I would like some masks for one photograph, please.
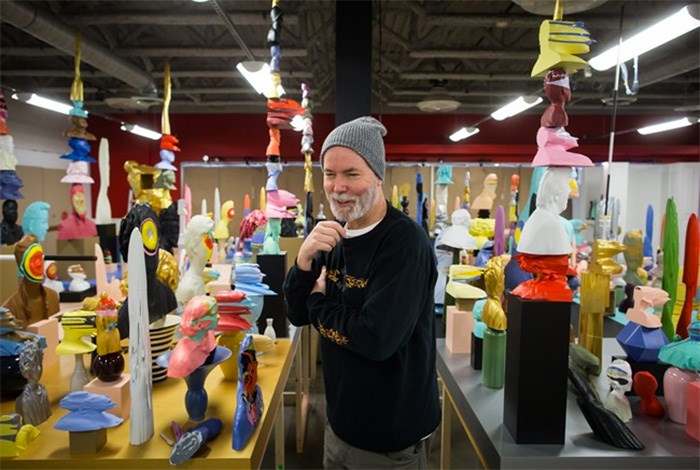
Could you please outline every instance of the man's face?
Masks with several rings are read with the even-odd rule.
[[[335,218],[341,221],[350,222],[361,218],[366,215],[376,202],[382,181],[372,170],[363,158],[348,148],[336,146],[331,148],[326,151],[323,164],[324,182],[324,190]]]

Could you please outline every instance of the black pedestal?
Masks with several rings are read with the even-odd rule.
[[[658,382],[658,387],[656,391],[656,396],[664,396],[663,379],[665,372],[670,366],[670,364],[662,363],[657,361],[652,363],[646,362],[637,362],[626,356],[620,355],[614,355],[611,360],[620,359],[629,363],[631,368],[633,377],[637,372],[646,371],[652,374]],[[633,389],[625,394],[628,396],[636,396]]]
[[[483,338],[477,338],[472,331],[470,361],[472,368],[476,370],[482,370],[483,346]]]
[[[504,400],[504,424],[517,443],[532,444],[564,444],[565,437],[569,333],[571,302],[557,302],[531,301],[508,294],[508,314]]]
[[[263,280],[265,284],[269,285],[270,289],[277,293],[277,296],[266,296],[264,299],[264,304],[262,313],[257,323],[260,333],[264,332],[267,318],[273,318],[273,326],[277,337],[288,337],[288,326],[284,302],[283,289],[283,284],[286,274],[286,251],[276,255],[258,254],[256,260],[262,273],[266,275]]]
[[[117,263],[120,259],[120,255],[118,245],[118,239],[115,224],[100,224],[96,226],[99,238],[100,246],[104,254],[108,249],[112,256],[113,263]]]

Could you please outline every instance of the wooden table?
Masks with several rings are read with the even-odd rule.
[[[42,434],[33,441],[22,455],[13,459],[3,459],[0,465],[2,469],[26,468],[87,469],[127,468],[138,469],[172,468],[168,461],[171,449],[159,436],[160,432],[172,438],[170,423],[174,421],[182,425],[188,421],[184,400],[186,385],[183,379],[171,379],[155,384],[153,388],[154,425],[155,433],[149,441],[139,446],[129,446],[129,425],[126,421],[117,427],[108,429],[107,444],[94,456],[76,456],[69,454],[68,433],[53,429],[54,423],[68,412],[58,406],[59,401],[68,391],[75,358],[63,356],[52,370],[45,371],[41,382],[47,386],[53,414],[49,420],[38,426]],[[218,366],[211,372],[205,384],[209,399],[206,416],[221,418],[224,424],[223,432],[181,468],[209,468],[216,469],[259,468],[273,430],[275,430],[275,464],[278,469],[284,467],[284,425],[283,392],[294,360],[301,361],[299,350],[303,329],[295,329],[292,338],[277,339],[275,348],[259,357],[258,382],[262,389],[264,408],[261,420],[246,447],[240,451],[232,450],[232,423],[236,406],[237,382],[225,381]],[[2,401],[0,410],[3,414],[14,412],[14,401]],[[296,393],[301,394],[303,382],[299,380]],[[303,397],[297,395],[297,403],[302,403]]]
[[[468,354],[453,354],[446,348],[444,339],[437,339],[437,369],[443,383],[443,406],[441,468],[450,468],[450,442],[451,422],[454,417],[459,419],[484,468],[674,468],[700,468],[700,444],[685,432],[685,425],[672,422],[666,418],[658,419],[642,415],[639,411],[638,398],[631,398],[634,417],[628,425],[646,447],[643,451],[633,451],[618,449],[596,439],[577,405],[572,392],[568,393],[566,435],[564,445],[526,445],[516,444],[503,423],[503,390],[489,389],[481,385],[481,372],[471,368]],[[605,338],[603,347],[604,371],[612,354],[621,354],[622,350],[614,338]],[[602,378],[597,384],[599,393],[603,398],[607,392],[605,382]]]

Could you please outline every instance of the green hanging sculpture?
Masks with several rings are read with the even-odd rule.
[[[673,310],[676,300],[677,295],[679,248],[679,233],[678,216],[675,202],[672,197],[667,200],[662,246],[663,258],[663,280],[662,287],[669,295],[669,301],[664,305],[661,319],[663,331],[669,339],[669,341],[673,341],[675,332],[673,321]]]

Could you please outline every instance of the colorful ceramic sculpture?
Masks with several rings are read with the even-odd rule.
[[[76,391],[81,390],[90,381],[84,362],[83,355],[93,352],[96,348],[95,344],[85,339],[96,332],[96,321],[95,312],[84,310],[77,310],[64,313],[61,316],[61,324],[64,334],[63,338],[56,348],[56,354],[61,355],[75,355],[75,364],[70,384],[70,391]]]
[[[215,418],[211,418],[189,429],[179,437],[177,441],[174,445],[169,460],[170,465],[179,465],[184,463],[197,453],[205,443],[214,439],[220,434],[223,428],[223,422],[219,419]]]
[[[95,223],[87,217],[86,210],[84,190],[82,184],[74,183],[71,187],[71,201],[72,213],[58,225],[58,240],[68,240],[79,239],[97,236],[97,229]]]
[[[239,354],[239,375],[237,404],[233,422],[233,436],[232,449],[237,450],[242,450],[250,439],[261,417],[263,409],[263,402],[262,391],[257,381],[257,369],[258,365],[256,355],[251,336],[247,336],[241,346]]]
[[[503,256],[495,256],[490,259],[486,266],[484,277],[486,292],[488,296],[482,314],[482,318],[487,327],[484,332],[483,355],[483,365],[482,384],[487,387],[498,389],[503,387],[505,379],[505,355],[507,319],[501,303],[501,298],[504,288],[504,270],[507,259]]]
[[[595,392],[591,389],[582,373],[575,367],[569,366],[569,378],[577,398],[577,404],[593,432],[600,440],[614,447],[631,450],[643,450],[645,446],[617,415],[605,408],[597,397]]]
[[[619,417],[621,421],[626,423],[631,420],[632,414],[629,401],[624,394],[632,389],[632,373],[630,365],[626,361],[619,359],[615,359],[607,368],[606,373],[611,389],[605,402],[605,407]]]
[[[49,210],[51,206],[47,202],[41,201],[34,201],[25,210],[22,221],[22,227],[25,234],[33,234],[36,238],[40,245],[44,240],[49,227]]]
[[[176,295],[178,302],[185,304],[194,297],[205,294],[205,287],[204,270],[212,255],[214,245],[214,241],[212,231],[214,227],[214,222],[209,218],[202,215],[197,215],[192,217],[185,231],[185,247],[189,260],[189,268],[185,273],[177,288]]]
[[[7,125],[8,113],[4,96],[0,91],[0,199],[10,200],[23,199],[23,195],[18,190],[23,187],[23,183],[16,172],[17,159],[14,153],[14,145],[13,138]],[[11,244],[5,241],[4,233],[0,239],[5,244]],[[21,233],[16,239],[21,238]]]
[[[27,380],[27,382],[22,393],[16,400],[16,411],[22,416],[24,423],[37,426],[47,420],[51,415],[51,411],[48,397],[46,387],[39,382],[43,371],[42,363],[43,359],[43,352],[41,344],[37,338],[31,341],[26,341],[20,353],[19,360],[20,369],[22,374]]]
[[[0,415],[0,457],[4,458],[9,457],[15,457],[21,455],[26,449],[30,442],[40,435],[40,431],[32,425],[22,423],[22,417],[17,413]]]
[[[661,318],[662,324],[662,328],[670,341],[674,339],[675,328],[673,322],[673,309],[676,301],[678,280],[679,252],[679,232],[678,215],[674,198],[669,198],[666,205],[665,220],[663,232],[663,276],[662,287],[669,295],[669,302],[665,304],[663,310]]]
[[[628,357],[637,362],[656,362],[660,349],[669,342],[661,328],[661,323],[658,317],[654,315],[654,308],[662,306],[668,301],[668,294],[664,291],[653,287],[639,286],[634,289],[634,307],[627,310],[627,316],[628,322],[618,334],[616,338],[626,353]]]
[[[180,325],[182,337],[173,350],[168,364],[168,376],[176,378],[184,377],[203,364],[207,358],[217,345],[214,336],[214,330],[217,326],[219,319],[218,309],[216,300],[206,296],[195,296],[186,304]]]
[[[115,402],[106,396],[102,395],[94,394],[83,391],[74,391],[61,399],[60,406],[70,411],[54,424],[54,428],[58,430],[76,432],[93,431],[116,426],[122,423],[123,419],[107,412],[107,411],[115,406]]]
[[[574,21],[563,21],[563,9],[561,0],[557,0],[555,6],[553,20],[546,20],[542,22],[539,32],[540,53],[531,73],[532,77],[545,75],[551,69],[561,68],[570,73],[585,67],[588,62],[577,56],[587,54],[593,41],[589,32],[582,22]]]
[[[67,273],[71,280],[68,291],[73,292],[82,292],[87,290],[90,288],[90,284],[87,280],[86,281],[87,277],[84,270],[80,264],[75,264],[68,267]]]
[[[48,318],[59,311],[59,303],[58,294],[51,289],[44,287],[41,283],[43,279],[43,250],[36,237],[30,233],[26,235],[15,245],[14,254],[21,278],[17,292],[4,302],[3,306],[9,309],[24,328],[28,325]]]
[[[65,290],[63,283],[58,279],[57,266],[55,261],[44,261],[44,279],[43,286],[51,289],[59,293]]]
[[[586,272],[582,273],[581,280],[581,290],[579,324],[578,344],[582,346],[595,355],[602,361],[602,349],[603,319],[610,300],[609,289],[611,275],[623,272],[623,267],[612,258],[625,250],[625,246],[616,241],[596,240],[593,244],[591,261]]]
[[[218,306],[220,319],[216,329],[217,332],[221,333],[217,340],[217,344],[226,347],[232,351],[233,357],[221,364],[221,369],[225,379],[233,381],[238,380],[238,353],[242,342],[246,335],[246,331],[252,332],[252,325],[250,320],[252,309],[256,307],[255,303],[250,300],[244,292],[237,290],[230,290],[217,292],[216,299]]]
[[[133,445],[139,445],[149,440],[153,436],[154,426],[152,394],[151,343],[149,339],[149,325],[152,312],[149,307],[151,301],[149,281],[154,281],[155,261],[153,251],[158,249],[157,236],[152,218],[154,214],[148,205],[134,207],[127,216],[137,210],[133,215],[131,223],[122,223],[120,238],[123,259],[125,254],[130,255],[128,259],[128,270],[131,280],[128,296],[125,302],[128,306],[128,310],[120,309],[118,322],[122,323],[122,315],[126,315],[125,322],[129,338],[130,391],[131,403],[129,425],[129,442]],[[123,242],[128,239],[128,246],[124,247]],[[174,296],[171,290],[170,294],[174,304]],[[123,330],[119,324],[121,336]],[[128,227],[129,233],[124,232]]]
[[[104,382],[111,382],[119,379],[125,367],[125,363],[121,351],[119,332],[117,326],[118,316],[117,303],[111,298],[105,294],[101,294],[98,303],[96,310],[97,346],[97,354],[93,362],[93,368],[98,378]]]
[[[106,138],[101,138],[99,145],[99,152],[98,156],[100,183],[97,199],[95,213],[95,222],[98,224],[107,224],[112,223],[112,217],[111,206],[108,195],[108,189],[110,185],[110,165],[109,142]]]
[[[640,399],[640,406],[643,414],[654,417],[661,417],[665,416],[665,411],[660,401],[655,394],[658,387],[658,382],[654,375],[647,371],[640,371],[634,374],[633,381],[633,388],[634,392]]]
[[[491,173],[485,176],[483,185],[484,185],[482,192],[474,199],[473,203],[471,203],[470,208],[475,216],[479,218],[488,218],[497,197],[496,190],[498,183],[498,178],[495,173]]]
[[[163,317],[177,308],[177,301],[172,290],[156,277],[156,273],[158,265],[159,241],[159,229],[157,216],[152,208],[147,204],[136,204],[122,221],[120,227],[120,250],[123,260],[128,262],[130,254],[130,235],[134,229],[138,229],[143,244],[138,250],[145,255],[145,275],[141,282],[146,281],[145,285],[147,296],[147,306],[144,310],[148,315],[147,325]],[[129,314],[130,304],[127,297],[119,311],[118,327],[121,338],[129,337]],[[140,282],[133,278],[131,270],[129,270],[129,293],[134,282]]]
[[[18,205],[16,201],[12,199],[6,199],[2,205],[2,212],[3,218],[0,224],[0,242],[4,245],[12,245],[21,239],[24,234],[22,226],[17,224],[18,214]]]
[[[697,289],[700,258],[700,226],[697,215],[693,213],[689,218],[686,231],[685,254],[682,280],[685,285],[685,296],[683,305],[680,316],[677,321],[676,332],[680,337],[684,339],[688,337],[688,327],[691,320],[691,312],[693,308],[693,303]]]

